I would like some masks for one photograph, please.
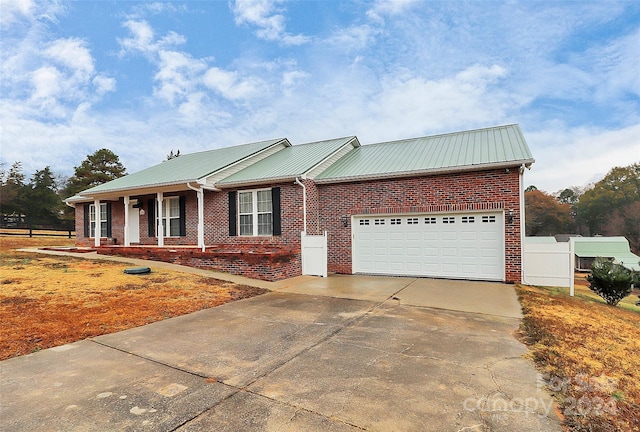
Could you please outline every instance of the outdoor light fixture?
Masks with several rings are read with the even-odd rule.
[[[508,213],[508,223],[511,224],[513,223],[514,217],[514,210],[512,209],[510,209]]]
[[[347,227],[349,224],[349,217],[346,215],[342,215],[341,218],[342,222],[344,227]]]

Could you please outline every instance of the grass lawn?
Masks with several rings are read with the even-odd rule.
[[[57,237],[0,237],[0,332],[0,360],[79,340],[125,329],[215,306],[264,293],[262,289],[239,285],[201,276],[152,268],[152,273],[145,275],[127,275],[122,272],[129,264],[44,255],[30,252],[17,252],[17,248],[45,246],[72,246],[74,240]]]
[[[530,355],[545,378],[548,388],[554,393],[564,417],[565,429],[571,431],[640,431],[640,308],[633,305],[638,299],[637,295],[626,297],[624,307],[609,306],[583,284],[577,283],[575,297],[570,297],[567,289],[543,288],[524,286],[518,286],[517,290],[525,315],[521,330],[522,340],[529,345]]]

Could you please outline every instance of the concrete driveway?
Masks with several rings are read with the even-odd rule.
[[[271,293],[110,335],[54,348],[0,363],[0,423],[2,430],[142,431],[560,431],[548,394],[542,390],[531,362],[522,358],[527,349],[512,336],[520,321],[520,308],[512,286],[490,283],[359,276],[333,276],[326,279],[303,277],[274,284]]]

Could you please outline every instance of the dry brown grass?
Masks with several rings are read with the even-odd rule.
[[[235,300],[261,294],[263,290],[190,274],[154,269],[147,275],[126,275],[122,271],[131,265],[119,263],[43,255],[27,252],[18,252],[13,249],[28,247],[73,245],[73,240],[53,237],[0,237],[0,350],[0,360],[79,340],[125,329],[219,305]]]
[[[606,305],[589,297],[569,297],[563,290],[538,288],[523,286],[517,288],[525,316],[522,331],[523,340],[530,345],[531,355],[541,371],[550,379],[549,386],[556,396],[565,416],[565,428],[572,431],[640,431],[640,328],[640,313]]]

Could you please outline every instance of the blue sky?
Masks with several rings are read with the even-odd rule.
[[[0,160],[8,166],[20,160],[27,175],[48,165],[58,174],[69,176],[87,155],[104,146],[117,154],[130,173],[161,162],[172,149],[186,153],[285,136],[294,144],[357,134],[362,144],[515,123],[520,124],[536,161],[524,182],[550,192],[599,180],[613,167],[640,162],[640,2],[442,1],[185,1],[181,2],[0,0]]]

